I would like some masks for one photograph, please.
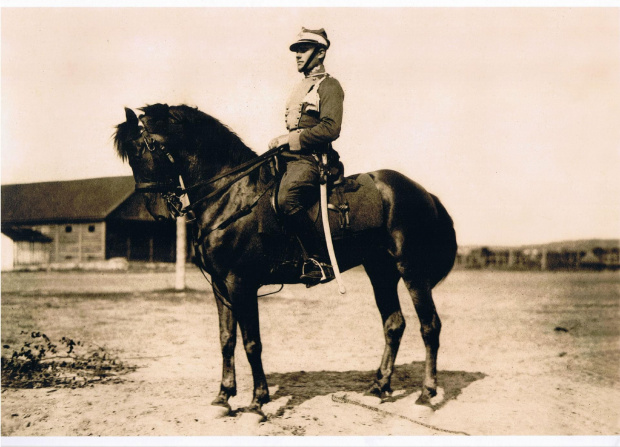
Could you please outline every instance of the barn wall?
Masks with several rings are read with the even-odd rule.
[[[38,226],[32,228],[52,238],[50,258],[51,262],[82,262],[102,260],[105,259],[105,237],[106,227],[105,222],[90,222],[86,223],[70,223]]]
[[[9,237],[4,234],[1,234],[1,271],[9,271],[13,269],[14,265],[14,249],[15,251],[14,243]]]
[[[123,257],[131,261],[168,262],[173,262],[175,258],[176,242],[175,226],[173,222],[136,221],[124,220],[110,220],[107,225],[106,244],[106,258]]]
[[[40,266],[48,265],[50,261],[50,253],[51,243],[47,242],[47,243],[27,241],[17,241],[15,244],[15,251],[14,266],[31,266],[35,265]]]
[[[131,261],[164,262],[174,262],[176,254],[176,228],[174,222],[164,222],[112,219],[108,222],[64,223],[33,226],[28,227],[49,237],[53,242],[13,242],[5,244],[14,255],[14,262],[3,255],[3,266],[13,265],[17,266],[34,265],[46,266],[50,264],[75,264],[121,257]],[[192,234],[188,231],[188,240]],[[188,260],[192,256],[188,252]]]

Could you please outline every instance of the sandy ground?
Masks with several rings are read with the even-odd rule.
[[[422,383],[424,351],[411,301],[404,287],[400,289],[401,303],[407,323],[393,381],[395,401],[380,404],[377,398],[364,396],[384,351],[381,323],[368,280],[361,269],[343,274],[350,292],[339,297],[335,283],[310,289],[288,285],[280,294],[260,299],[264,363],[273,401],[264,407],[267,419],[260,423],[240,410],[251,401],[252,380],[241,342],[236,349],[238,395],[231,399],[232,415],[217,418],[209,404],[218,391],[221,372],[216,307],[206,282],[195,269],[188,272],[189,293],[155,292],[174,284],[171,272],[121,273],[15,273],[2,274],[2,343],[14,343],[15,330],[42,330],[53,338],[69,336],[91,346],[103,346],[139,369],[123,377],[123,382],[76,389],[2,389],[2,436],[118,436],[317,435],[382,436],[449,435],[457,432],[473,435],[620,435],[620,330],[618,326],[620,277],[613,273],[513,273],[456,271],[435,290],[435,300],[443,325],[439,363],[440,396],[434,410],[414,404]]]

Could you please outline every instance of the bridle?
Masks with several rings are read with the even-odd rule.
[[[161,194],[167,205],[169,211],[175,218],[187,214],[186,208],[189,204],[189,200],[185,191],[184,184],[182,177],[178,172],[174,157],[164,144],[158,142],[151,136],[143,122],[141,134],[145,147],[151,154],[160,153],[164,155],[164,159],[168,162],[173,174],[178,176],[178,183],[171,179],[165,182],[160,181],[142,182],[135,183],[135,191],[141,193],[156,193]]]
[[[167,205],[169,211],[174,218],[181,216],[189,215],[193,217],[190,221],[195,219],[194,212],[196,206],[222,194],[234,184],[267,163],[274,161],[276,156],[283,151],[285,147],[274,148],[259,156],[235,167],[208,180],[197,183],[188,187],[185,186],[174,157],[165,145],[155,140],[148,131],[143,122],[141,134],[146,149],[151,153],[162,153],[174,175],[178,175],[178,184],[171,179],[166,182],[157,181],[147,182],[136,182],[135,191],[141,193],[156,193],[161,194]],[[215,225],[208,228],[195,228],[193,238],[194,247],[197,251],[203,240],[213,231],[222,229],[244,216],[250,214],[259,201],[274,185],[277,179],[273,163],[272,168],[273,175],[262,191],[258,192],[250,202]],[[210,193],[190,203],[187,193],[202,187],[210,185],[218,181],[236,175],[236,176]],[[233,306],[223,295],[216,294],[217,298],[227,307],[232,310]],[[205,273],[205,268],[201,261],[197,265],[207,280],[211,283]],[[259,296],[264,296],[279,292],[274,292]]]
[[[174,157],[164,144],[156,141],[148,131],[144,124],[141,133],[146,149],[152,153],[161,153],[168,164],[174,178],[179,180],[175,182],[172,178],[165,182],[158,181],[144,182],[136,182],[135,191],[142,193],[159,193],[166,202],[171,215],[176,218],[193,212],[197,206],[221,195],[234,184],[265,164],[272,161],[277,155],[283,151],[284,147],[272,149],[261,155],[214,177],[186,187],[177,165]],[[226,219],[216,227],[203,231],[204,235],[214,230],[223,228],[243,216],[249,214],[259,200],[275,183],[275,175],[266,186],[264,190],[257,194],[250,203]],[[235,176],[223,185],[206,195],[190,203],[188,193],[209,185],[231,176]]]

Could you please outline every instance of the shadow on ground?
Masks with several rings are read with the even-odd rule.
[[[304,402],[318,396],[323,396],[339,392],[348,392],[365,393],[370,388],[375,376],[375,370],[369,371],[325,371],[277,373],[272,373],[267,376],[267,380],[270,385],[279,387],[276,393],[271,396],[272,400],[287,396],[292,396],[284,408],[290,409],[298,406]],[[477,372],[451,371],[438,371],[438,378],[439,387],[443,388],[445,393],[443,401],[433,409],[435,410],[442,407],[451,400],[455,398],[470,384],[487,376],[483,373]],[[424,362],[414,362],[406,365],[397,365],[392,380],[392,389],[397,390],[405,390],[405,393],[399,395],[393,400],[399,400],[421,390],[424,373]]]

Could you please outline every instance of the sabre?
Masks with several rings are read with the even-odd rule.
[[[329,223],[327,193],[327,177],[325,172],[321,177],[320,188],[320,203],[322,219],[326,243],[330,260],[332,265],[335,277],[338,284],[339,293],[344,294],[347,292],[340,273],[335,254]],[[327,154],[323,153],[322,157],[323,171],[327,165]]]

